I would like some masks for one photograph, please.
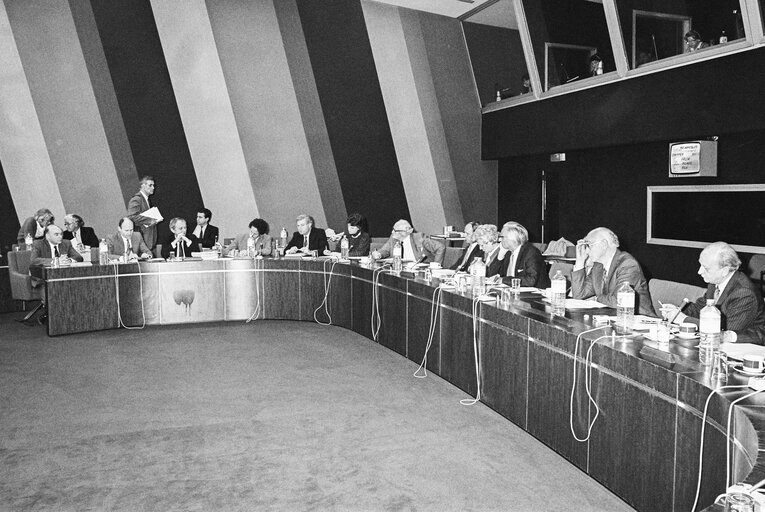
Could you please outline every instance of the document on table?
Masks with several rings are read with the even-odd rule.
[[[568,309],[588,309],[603,308],[607,308],[608,306],[597,301],[589,299],[571,299],[567,298],[565,307]]]
[[[749,343],[721,343],[721,351],[726,353],[729,359],[742,360],[744,355],[755,355],[765,357],[765,347]]]

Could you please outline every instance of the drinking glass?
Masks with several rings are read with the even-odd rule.
[[[511,281],[511,289],[514,294],[518,294],[520,291],[520,285],[521,281],[520,278],[512,278]]]

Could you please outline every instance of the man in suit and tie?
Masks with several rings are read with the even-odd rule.
[[[594,297],[599,302],[613,308],[617,307],[617,290],[626,281],[633,288],[636,298],[636,311],[641,314],[655,316],[646,280],[638,262],[629,253],[619,250],[619,239],[610,229],[599,227],[591,231],[585,239],[578,241],[576,249],[576,258],[572,275],[572,294],[574,299],[583,299]],[[589,274],[585,267],[588,261],[593,265]]]
[[[72,241],[72,244],[79,250],[83,250],[85,246],[90,247],[97,247],[99,244],[99,240],[92,228],[84,225],[84,220],[79,215],[73,214],[69,214],[64,217],[64,226],[66,231],[64,233],[64,239]]]
[[[380,249],[372,252],[373,258],[377,259],[389,257],[396,242],[401,243],[403,248],[403,259],[409,261],[418,261],[425,255],[425,261],[432,262],[443,263],[445,248],[445,244],[431,239],[426,235],[415,231],[411,225],[407,220],[401,219],[394,224],[391,236]]]
[[[325,231],[314,227],[314,221],[312,217],[301,213],[296,219],[297,230],[293,235],[286,247],[285,252],[289,254],[294,254],[298,252],[309,254],[313,251],[318,251],[318,255],[323,255],[324,251],[328,249],[328,244]]]
[[[124,261],[143,259],[149,259],[153,256],[142,236],[138,233],[134,232],[134,224],[127,216],[119,220],[117,232],[107,239],[107,243],[109,250],[109,259],[118,259],[123,258]]]
[[[716,242],[707,246],[700,254],[698,273],[708,285],[706,293],[684,308],[666,303],[662,308],[662,314],[677,323],[688,322],[699,324],[700,311],[706,304],[706,299],[713,299],[721,314],[724,342],[752,343],[765,345],[765,306],[758,286],[754,285],[748,277],[738,270],[741,262],[735,250],[725,242]]]
[[[142,236],[146,246],[151,250],[155,247],[157,238],[157,220],[147,217],[141,214],[151,207],[149,196],[153,195],[155,188],[155,183],[152,176],[144,176],[140,182],[140,190],[130,199],[127,209],[127,216],[132,222]]]
[[[509,284],[513,278],[519,278],[521,286],[532,287],[544,289],[550,286],[550,281],[544,260],[539,250],[528,241],[529,237],[527,229],[519,223],[510,221],[504,224],[502,230],[502,238],[500,252],[493,266],[488,269],[487,276],[500,275],[504,284]]]
[[[219,235],[219,231],[217,227],[210,224],[212,213],[208,208],[202,208],[197,211],[196,220],[197,224],[192,234],[195,236],[202,248],[212,248],[216,241]]]
[[[72,245],[69,241],[63,239],[63,233],[61,229],[54,224],[49,224],[44,231],[44,238],[39,240],[35,240],[32,247],[30,265],[39,265],[48,266],[52,263],[54,258],[59,258],[59,264],[70,264],[72,260],[82,262],[83,258]]]

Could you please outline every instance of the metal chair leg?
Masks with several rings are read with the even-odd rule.
[[[27,314],[23,319],[17,321],[22,322],[26,322],[36,314],[38,310],[39,310],[44,307],[44,305],[42,301],[39,304]]]

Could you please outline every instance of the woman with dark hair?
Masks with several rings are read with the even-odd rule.
[[[251,237],[254,241],[254,246],[256,251],[260,251],[259,254],[266,256],[271,254],[271,250],[272,242],[269,233],[270,229],[268,224],[264,219],[256,218],[249,223],[249,231],[245,233],[236,236],[233,242],[224,249],[224,255],[228,255],[233,250],[246,251],[248,247],[248,241]]]
[[[362,215],[358,213],[352,213],[347,219],[347,229],[345,235],[332,235],[330,240],[335,243],[336,252],[340,250],[340,244],[343,236],[347,237],[349,244],[349,256],[356,257],[368,256],[370,251],[370,244],[371,240],[368,231],[368,226],[366,218]],[[331,251],[328,248],[323,254],[330,255]]]

